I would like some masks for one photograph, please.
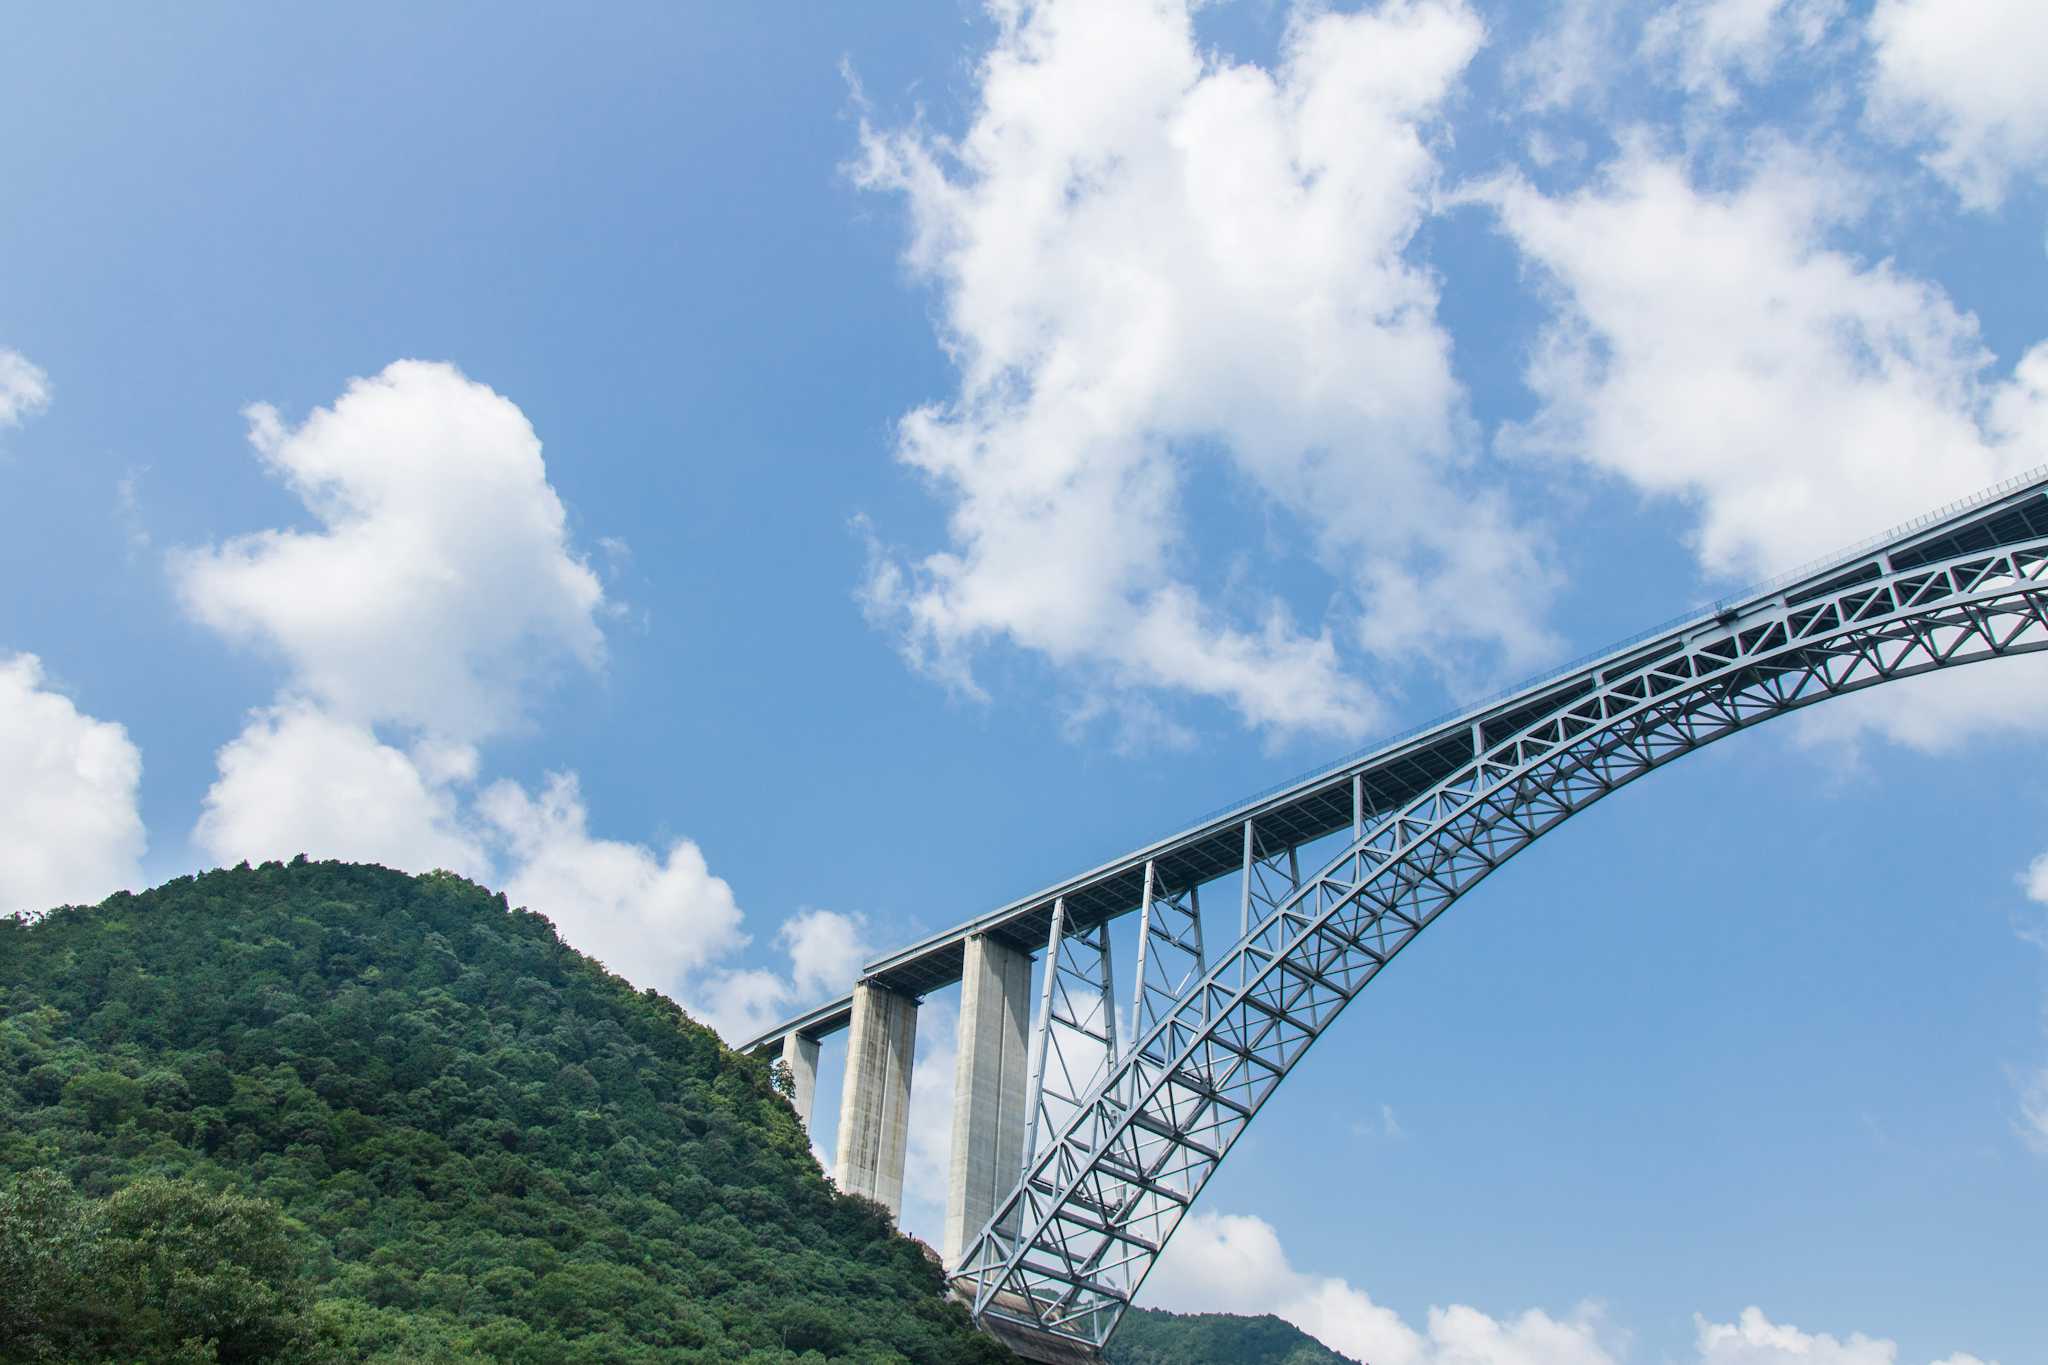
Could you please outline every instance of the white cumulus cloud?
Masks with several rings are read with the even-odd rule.
[[[737,1046],[774,1026],[789,1014],[790,984],[787,977],[773,970],[761,968],[737,968],[719,972],[689,990],[681,1001],[692,1016],[717,1031],[728,1045]]]
[[[16,350],[0,346],[0,428],[15,427],[48,407],[51,394],[47,373]]]
[[[787,950],[791,960],[793,988],[799,997],[823,997],[843,992],[854,981],[873,952],[864,937],[864,923],[860,917],[808,907],[794,914],[778,931],[778,940]]]
[[[1861,210],[1853,186],[1821,164],[1789,150],[1764,158],[1736,190],[1703,189],[1680,160],[1661,157],[1638,140],[1594,185],[1556,198],[1514,180],[1490,191],[1506,231],[1551,287],[1558,314],[1545,330],[1526,378],[1543,404],[1538,417],[1504,436],[1513,449],[1586,462],[1650,493],[1683,499],[1697,509],[1699,559],[1711,574],[1754,576],[1831,550],[2035,463],[2042,449],[1984,425],[1997,389],[1985,376],[1992,362],[1975,325],[1938,287],[1882,263],[1865,263],[1826,244],[1828,234]],[[2035,354],[2018,381],[2038,390],[2047,355]]]
[[[1419,1327],[1341,1278],[1304,1273],[1291,1263],[1273,1226],[1254,1216],[1196,1213],[1183,1222],[1145,1286],[1144,1299],[1150,1304],[1180,1311],[1275,1313],[1340,1352],[1379,1365],[1617,1365],[1627,1358],[1626,1337],[1589,1303],[1560,1318],[1534,1308],[1500,1319],[1465,1305],[1431,1308]],[[1753,1305],[1728,1324],[1696,1317],[1696,1365],[1898,1365],[1896,1343],[1855,1332],[1844,1339],[1774,1322]],[[1932,1365],[1987,1365],[1975,1357],[1957,1353]]]
[[[1272,70],[1202,51],[1185,4],[1150,0],[991,6],[1000,33],[980,68],[975,116],[957,143],[920,128],[863,131],[862,185],[901,194],[912,218],[911,269],[938,288],[943,341],[959,372],[958,392],[902,418],[897,456],[927,478],[949,511],[949,544],[917,559],[878,550],[864,596],[917,664],[971,691],[976,653],[1002,641],[1041,655],[1099,694],[1218,699],[1256,728],[1354,734],[1380,719],[1379,703],[1345,664],[1355,649],[1451,666],[1477,648],[1516,668],[1553,647],[1539,620],[1549,584],[1536,541],[1472,476],[1469,432],[1430,273],[1406,257],[1440,174],[1430,140],[1484,31],[1460,0],[1394,0],[1346,14],[1301,7]],[[1253,589],[1201,590],[1186,500],[1198,477],[1229,487],[1242,531],[1211,562],[1264,546],[1269,518],[1327,578],[1329,606],[1305,624],[1280,598]]]
[[[447,364],[400,360],[373,378],[353,380],[341,398],[292,428],[266,403],[249,408],[250,438],[262,460],[304,504],[319,529],[265,530],[171,557],[173,576],[190,614],[229,639],[269,648],[289,665],[292,690],[343,717],[364,724],[395,724],[466,742],[501,731],[519,719],[526,690],[537,676],[565,658],[592,667],[602,659],[601,584],[568,543],[564,508],[548,481],[539,440],[516,405]]]
[[[563,507],[547,479],[539,441],[516,405],[444,364],[400,360],[291,428],[266,404],[249,408],[250,438],[260,458],[302,501],[319,528],[268,530],[169,556],[172,576],[188,613],[229,640],[268,647],[290,668],[285,690],[275,705],[253,711],[244,733],[222,748],[195,841],[222,860],[315,855],[369,859],[413,870],[437,865],[485,876],[491,860],[459,804],[479,762],[473,742],[516,723],[539,673],[563,659],[594,665],[601,655],[599,582],[568,545]]]
[[[288,700],[253,713],[247,727],[217,754],[218,778],[207,793],[193,841],[221,864],[306,856],[381,863],[409,871],[444,868],[477,878],[488,878],[491,863],[475,832],[467,828],[449,780],[460,770],[444,754],[408,754],[380,741],[368,727],[346,720],[302,700]]]
[[[1874,52],[1869,107],[1875,126],[1898,137],[1932,143],[1925,160],[1973,208],[1996,209],[2016,176],[2048,173],[2048,83],[2040,78],[2041,53],[2048,50],[2048,9],[2034,0],[1879,0],[1867,24]]]
[[[1825,1333],[1808,1333],[1792,1325],[1773,1323],[1758,1307],[1746,1307],[1735,1323],[1715,1323],[1696,1317],[1699,1365],[1896,1365],[1899,1350],[1894,1342],[1854,1332],[1844,1340]],[[1986,1365],[1972,1355],[1955,1354],[1933,1365]]]
[[[317,528],[267,530],[171,555],[172,574],[188,612],[229,640],[270,649],[289,669],[282,693],[221,750],[194,841],[221,862],[307,855],[379,862],[410,870],[444,867],[501,885],[511,901],[548,916],[566,941],[637,985],[677,994],[733,1039],[749,1026],[766,1027],[797,992],[844,985],[862,952],[856,920],[809,910],[783,928],[791,974],[723,965],[749,943],[736,896],[693,841],[677,838],[660,847],[594,835],[576,774],[557,771],[533,792],[510,780],[482,784],[479,744],[516,726],[552,669],[602,663],[604,591],[569,539],[565,510],[547,475],[539,440],[517,405],[445,364],[400,360],[292,428],[267,404],[248,409],[251,440],[263,462],[302,500]]]
[[[142,770],[141,754],[122,726],[81,713],[70,699],[47,686],[40,658],[30,653],[0,659],[0,832],[0,913],[48,909],[63,903],[95,903],[117,889],[138,885],[146,840],[136,802]]]
[[[1291,1263],[1272,1224],[1254,1216],[1196,1212],[1184,1220],[1145,1285],[1146,1302],[1180,1311],[1275,1313],[1341,1353],[1379,1365],[1613,1365],[1617,1358],[1603,1343],[1604,1325],[1596,1309],[1584,1306],[1562,1320],[1535,1309],[1503,1322],[1464,1306],[1433,1308],[1420,1329],[1342,1278],[1304,1273]]]
[[[795,912],[778,930],[777,941],[789,958],[789,972],[758,968],[721,970],[692,988],[693,1010],[734,1045],[756,1036],[796,1010],[848,991],[873,953],[865,937],[863,917],[810,907]]]
[[[696,972],[744,945],[742,914],[729,884],[712,874],[699,847],[688,839],[676,839],[660,853],[643,845],[591,837],[578,782],[572,774],[553,774],[536,797],[509,780],[492,784],[476,801],[480,817],[506,842],[516,867],[503,889],[510,901],[547,915],[567,941],[638,986],[672,990]]]
[[[1784,147],[1761,155],[1732,189],[1703,187],[1683,160],[1659,155],[1638,137],[1594,183],[1574,193],[1551,196],[1515,179],[1486,188],[1504,227],[1550,291],[1555,309],[1526,375],[1542,406],[1530,422],[1503,430],[1501,446],[1525,454],[1585,463],[1654,496],[1682,501],[1697,517],[1695,548],[1703,570],[1731,584],[1788,568],[2048,460],[2048,345],[2037,346],[2001,378],[1975,324],[1939,287],[1884,262],[1865,262],[1830,244],[1830,235],[1863,211],[1856,185],[1825,162]],[[1919,689],[1888,687],[1820,709],[1810,734],[1849,739],[1870,730],[1928,748],[2003,725],[2048,730],[2048,692],[2037,660],[1988,665],[1984,675],[1936,679]]]

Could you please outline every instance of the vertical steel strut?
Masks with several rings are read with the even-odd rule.
[[[1176,892],[1167,892],[1161,884],[1155,862],[1148,860],[1144,873],[1132,1018],[1132,1040],[1146,1038],[1153,1024],[1183,998],[1190,986],[1204,974],[1206,962],[1197,890],[1193,883]]]
[[[1045,961],[1039,1015],[1035,1028],[1024,1162],[1028,1169],[1042,1139],[1063,1132],[1081,1110],[1082,1101],[1108,1073],[1115,1058],[1117,1033],[1113,1000],[1114,972],[1108,923],[1077,927],[1063,897],[1056,901]]]

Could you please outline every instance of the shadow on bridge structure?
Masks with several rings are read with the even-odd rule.
[[[944,1255],[951,1286],[982,1326],[1031,1361],[1093,1361],[1174,1230],[1262,1106],[1341,1011],[1420,932],[1515,853],[1608,793],[1719,738],[1832,697],[1948,667],[2048,648],[2048,467],[2043,467],[1831,557],[1688,615],[1209,817],[1190,828],[868,964],[849,995],[775,1027],[742,1048],[787,1060],[808,1123],[822,1036],[849,1030],[836,1155],[838,1185],[901,1209],[917,1001],[955,982],[962,989]],[[1235,941],[1206,946],[1200,898],[1222,891],[1235,901]],[[1137,916],[1129,977],[1115,971],[1111,926]]]

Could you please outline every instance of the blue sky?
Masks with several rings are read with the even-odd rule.
[[[13,590],[0,607],[0,902],[81,900],[222,862],[306,853],[467,870],[554,917],[571,941],[733,1032],[841,990],[864,953],[958,921],[1387,732],[2048,458],[2047,97],[2031,70],[2048,22],[2020,0],[1566,0],[1546,8],[1437,1],[1321,7],[1118,4],[612,10],[571,23],[538,8],[355,6],[345,19],[226,5],[162,15],[87,5],[16,13],[0,75],[0,549]],[[1278,1311],[1374,1362],[2028,1362],[2048,1337],[2048,1074],[2043,670],[2024,660],[1869,693],[1689,759],[1545,840],[1456,911],[1353,1008],[1215,1182],[1147,1290],[1169,1306]],[[942,1160],[952,1005],[925,1006],[912,1182]],[[818,1127],[829,1148],[836,1062],[828,1048]],[[931,1236],[938,1207],[913,1197],[905,1222]]]

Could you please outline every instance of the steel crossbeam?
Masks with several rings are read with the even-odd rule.
[[[1610,793],[1706,744],[1792,710],[1898,678],[2048,647],[2048,523],[2030,510],[2017,521],[1966,523],[1932,544],[1902,542],[1715,615],[1597,669],[1587,685],[1559,688],[1554,705],[1524,708],[1509,726],[1472,722],[1466,761],[1412,798],[1380,810],[1353,779],[1351,836],[1342,852],[1305,881],[1292,863],[1300,840],[1268,839],[1253,818],[1242,823],[1241,939],[1220,956],[1204,959],[1193,890],[1164,896],[1147,862],[1133,1039],[1117,1052],[1105,923],[1078,970],[1066,966],[1075,935],[1062,906],[1054,913],[1039,1052],[1056,1056],[1055,1033],[1086,1043],[1086,1066],[1059,1070],[1059,1104],[1034,1099],[1034,1134],[1021,1180],[952,1272],[955,1290],[1012,1345],[1038,1339],[1070,1351],[1103,1343],[1179,1221],[1263,1104],[1345,1005],[1443,911],[1542,834]]]

